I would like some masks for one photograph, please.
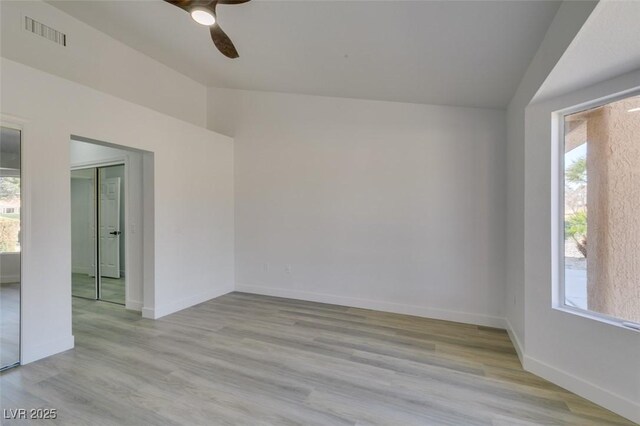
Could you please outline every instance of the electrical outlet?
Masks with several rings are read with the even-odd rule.
[[[266,262],[262,264],[262,268],[263,272],[268,272],[269,268],[269,263],[266,263]]]
[[[287,274],[291,274],[292,272],[292,266],[290,265],[286,265],[285,270],[285,271]]]

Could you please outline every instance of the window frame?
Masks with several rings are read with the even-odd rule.
[[[609,315],[569,305],[566,303],[565,288],[565,211],[564,207],[565,199],[565,165],[564,161],[565,137],[565,120],[567,116],[599,107],[628,98],[640,95],[640,87],[634,88],[558,110],[552,113],[552,140],[553,144],[551,176],[552,188],[552,246],[551,250],[552,256],[552,308],[561,311],[589,319],[620,327],[640,333],[640,323],[629,321]]]
[[[30,226],[31,222],[30,209],[30,180],[25,171],[25,153],[27,144],[25,142],[27,135],[31,134],[31,126],[27,120],[14,116],[0,113],[0,127],[4,127],[20,131],[20,209],[19,213],[20,217],[20,231],[21,235],[20,248],[20,252],[11,252],[20,254],[20,263],[19,319],[18,350],[18,359],[17,363],[7,366],[0,365],[0,370],[5,371],[10,368],[23,364],[24,348],[24,311],[25,261],[25,254],[30,252]]]
[[[20,132],[20,204],[18,212],[20,225],[20,251],[0,251],[0,254],[7,254],[20,253],[21,259],[20,274],[22,278],[22,258],[24,234],[24,217],[23,213],[24,199],[24,189],[25,187],[23,179],[23,166],[24,162],[23,158],[24,146],[23,142],[24,140],[24,126],[19,119],[4,114],[0,114],[0,127],[2,127]],[[3,208],[3,214],[15,214],[15,207]],[[9,212],[8,210],[13,210],[13,212]]]

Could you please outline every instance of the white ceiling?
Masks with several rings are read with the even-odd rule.
[[[561,95],[640,68],[640,1],[600,1],[597,6],[547,78],[536,95],[534,101]]]
[[[492,107],[504,107],[509,101],[559,6],[555,1],[335,1],[277,1],[255,0],[247,4],[218,7],[219,23],[234,42],[240,54],[240,59],[231,60],[218,53],[212,45],[207,28],[194,23],[187,13],[161,0],[111,1],[100,0],[76,1],[49,1],[60,9],[207,86],[433,104]]]

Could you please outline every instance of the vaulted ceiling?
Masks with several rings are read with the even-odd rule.
[[[559,95],[597,83],[613,76],[621,75],[636,70],[640,68],[640,28],[637,21],[640,16],[640,1],[605,1],[599,3],[547,78],[534,99],[539,100]]]
[[[310,1],[278,1],[256,0],[242,5],[218,6],[219,23],[234,42],[241,56],[233,61],[221,55],[212,45],[207,28],[196,24],[187,13],[161,0],[111,1],[100,0],[72,1],[54,0],[50,4],[207,86],[419,103],[503,108],[509,102],[559,6],[556,1]]]

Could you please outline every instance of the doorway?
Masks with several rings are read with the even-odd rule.
[[[72,295],[81,304],[81,298],[124,304],[126,309],[145,312],[144,308],[153,307],[153,254],[154,217],[153,198],[153,153],[72,135],[69,146],[71,227],[71,249]]]
[[[125,305],[126,301],[126,268],[125,243],[126,233],[125,196],[126,180],[124,164],[111,164],[102,166],[77,168],[71,171],[71,211],[72,233],[72,295],[76,297],[99,300]]]

